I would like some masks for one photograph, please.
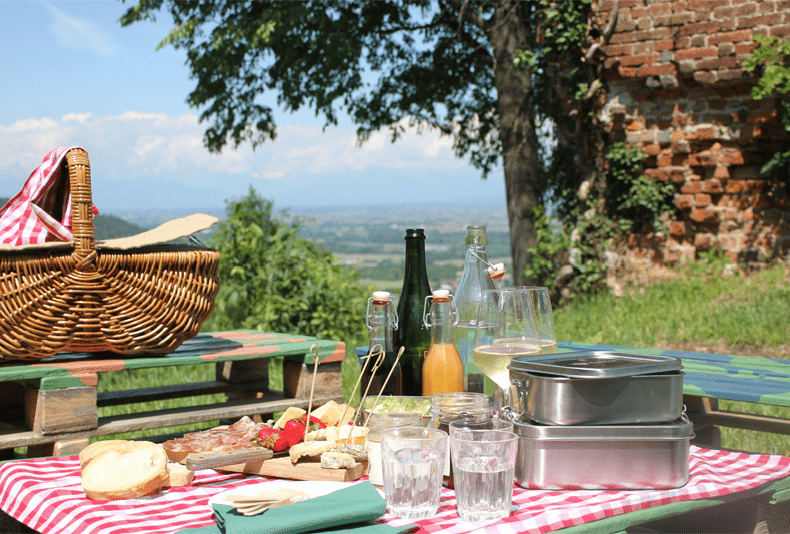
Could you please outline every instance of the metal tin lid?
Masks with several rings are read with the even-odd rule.
[[[586,352],[572,352],[546,355],[528,356],[513,358],[508,368],[515,371],[546,374],[571,378],[611,378],[679,371],[683,368],[680,359],[669,356],[611,352],[607,351],[590,351]]]
[[[514,432],[521,437],[539,440],[588,440],[592,441],[629,440],[681,440],[694,438],[693,425],[685,414],[672,423],[647,424],[585,425],[543,425],[529,421],[514,421]]]

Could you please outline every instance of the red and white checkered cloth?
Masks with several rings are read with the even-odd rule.
[[[41,165],[32,172],[19,193],[8,201],[0,211],[0,243],[17,246],[57,241],[71,241],[73,238],[71,230],[71,195],[69,190],[67,199],[57,199],[52,189],[58,182],[62,159],[69,150],[77,147],[61,147],[50,152],[45,156]],[[64,207],[62,214],[51,214],[57,201]],[[93,206],[94,215],[98,214],[98,210]],[[63,176],[62,180],[68,180],[68,176]]]
[[[190,486],[169,489],[148,498],[117,501],[90,501],[80,487],[80,470],[77,456],[8,462],[0,465],[0,508],[9,515],[44,534],[94,534],[171,533],[182,529],[211,525],[213,521],[208,499],[214,495],[231,488],[260,483],[261,477],[233,474],[222,474],[209,470],[199,472]],[[422,527],[420,532],[474,533],[544,533],[650,507],[676,502],[717,497],[754,488],[770,481],[790,476],[790,458],[781,456],[755,455],[704,449],[690,446],[690,480],[684,487],[670,490],[607,491],[573,490],[559,491],[514,489],[513,503],[519,508],[507,518],[482,526],[461,521],[457,514],[455,496],[453,490],[443,489],[439,513],[433,518],[416,522],[394,518],[387,514],[380,520],[397,526],[416,523]]]

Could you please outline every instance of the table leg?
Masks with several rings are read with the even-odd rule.
[[[721,429],[717,426],[700,422],[698,418],[718,409],[718,400],[706,397],[701,397],[688,395],[684,395],[683,400],[688,417],[694,424],[694,429],[695,437],[692,441],[692,443],[701,447],[712,449],[719,449],[721,446]]]

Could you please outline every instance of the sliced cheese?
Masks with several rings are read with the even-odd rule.
[[[309,442],[300,443],[291,447],[289,453],[292,463],[297,463],[302,457],[319,457],[322,453],[335,450],[337,446],[336,442],[324,441],[307,441]]]
[[[339,452],[329,451],[321,454],[321,468],[332,469],[352,468],[355,466],[356,462],[355,458],[350,454]]]

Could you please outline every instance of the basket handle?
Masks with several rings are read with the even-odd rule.
[[[74,254],[81,257],[86,257],[95,252],[95,232],[93,220],[93,210],[90,175],[90,165],[87,152],[80,148],[75,148],[68,151],[65,157],[68,170],[72,203],[72,231],[75,249]]]

